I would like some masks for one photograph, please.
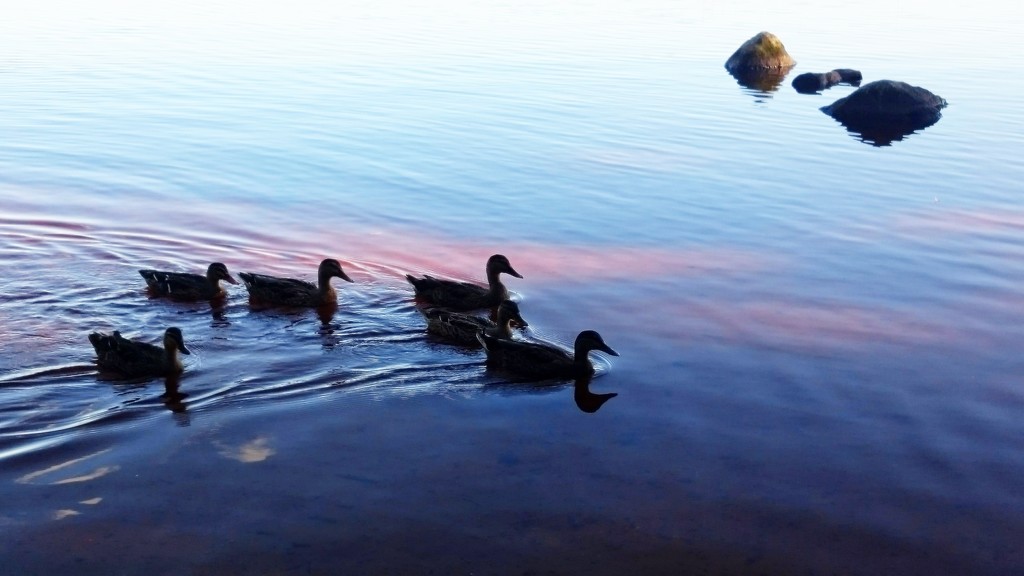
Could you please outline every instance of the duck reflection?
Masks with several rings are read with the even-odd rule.
[[[226,298],[218,298],[210,301],[210,311],[211,319],[210,326],[216,328],[229,326],[231,324],[226,315],[228,302]]]
[[[329,329],[332,333],[334,328],[331,324],[338,309],[337,302],[323,305],[316,308],[318,317],[322,325],[322,331]]]
[[[589,387],[593,376],[587,375],[576,379],[574,383],[574,400],[578,408],[585,413],[595,413],[609,400],[619,394],[616,393],[604,393],[600,394],[591,392]]]
[[[322,347],[325,349],[332,349],[340,343],[341,339],[339,334],[340,330],[340,324],[334,322],[334,317],[338,309],[337,304],[328,304],[316,308],[320,324],[318,329],[318,333],[322,341]]]
[[[166,377],[164,384],[165,388],[164,392],[160,397],[166,408],[174,414],[174,418],[179,426],[190,426],[190,417],[187,412],[187,406],[183,399],[189,397],[187,393],[180,392],[180,374]]]

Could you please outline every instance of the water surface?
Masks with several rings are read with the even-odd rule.
[[[4,561],[16,573],[565,573],[884,574],[1004,574],[1024,571],[1022,330],[1024,211],[1017,196],[1024,124],[1014,112],[1021,81],[1004,72],[1013,67],[1017,28],[1000,10],[912,3],[864,5],[856,18],[838,3],[800,3],[777,11],[743,0],[701,9],[666,3],[389,3],[256,5],[79,6],[54,0],[16,9],[0,23],[0,494]],[[622,356],[601,359],[589,393],[619,393],[596,409],[570,381],[530,387],[485,370],[480,353],[430,340],[403,276],[412,271],[480,281],[487,256],[501,252],[525,278],[508,280],[531,327],[524,336],[569,343],[581,329],[597,329]],[[780,36],[798,63],[794,74],[844,67],[925,87],[951,102],[937,124],[882,148],[864,142],[818,110],[854,89],[845,85],[808,97],[783,84],[771,93],[742,87],[722,69],[740,43],[764,28]],[[137,268],[200,271],[213,260],[231,269],[312,279],[323,257],[338,258],[355,283],[339,283],[339,311],[252,310],[240,286],[220,305],[150,299]],[[174,396],[160,379],[123,382],[97,374],[86,334],[102,329],[154,341],[170,325],[181,327],[192,353]]]

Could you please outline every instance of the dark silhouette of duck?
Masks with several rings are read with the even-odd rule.
[[[177,353],[188,354],[192,353],[185,347],[180,329],[173,327],[166,329],[163,339],[163,345],[159,346],[136,340],[125,339],[118,330],[110,334],[95,332],[88,336],[97,356],[97,365],[101,370],[115,372],[127,377],[156,376],[165,376],[179,373],[184,370]]]
[[[325,259],[319,264],[317,284],[297,279],[284,278],[252,273],[238,273],[244,283],[253,301],[269,305],[293,307],[315,307],[336,304],[338,295],[330,283],[331,277],[337,277],[349,282],[354,282],[342,269],[340,263],[334,259]]]
[[[592,375],[585,375],[587,376],[578,377],[574,383],[574,400],[578,408],[585,413],[595,413],[609,400],[619,395],[615,392],[609,393],[595,393],[590,391],[589,386],[592,379]]]
[[[572,354],[563,349],[547,343],[530,342],[498,339],[483,333],[478,333],[478,338],[487,353],[487,363],[489,367],[511,373],[521,377],[534,380],[579,378],[593,375],[594,369],[587,354],[593,350],[598,350],[618,357],[618,353],[608,346],[596,331],[586,329],[577,336]]]
[[[489,258],[486,265],[487,287],[468,282],[439,279],[426,275],[421,278],[416,278],[411,275],[406,275],[406,279],[414,287],[417,298],[437,306],[459,311],[496,307],[509,297],[508,290],[500,280],[500,274],[506,273],[518,278],[524,278],[513,269],[508,259],[504,255],[496,254]]]
[[[422,311],[427,319],[427,332],[454,343],[470,346],[478,347],[477,333],[482,332],[494,338],[507,340],[512,338],[511,324],[514,320],[519,327],[525,327],[529,324],[521,317],[518,305],[510,300],[505,300],[498,306],[496,323],[487,318],[447,310],[440,308],[428,308]]]
[[[209,265],[205,276],[191,273],[172,272],[147,269],[139,270],[139,274],[144,278],[151,292],[156,295],[185,301],[210,300],[226,296],[226,292],[220,285],[221,280],[234,284],[238,283],[230,274],[226,266],[218,261]]]

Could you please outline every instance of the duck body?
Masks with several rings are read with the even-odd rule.
[[[576,339],[573,353],[548,343],[530,342],[496,339],[484,333],[478,333],[478,339],[486,351],[488,367],[511,373],[532,380],[582,378],[591,376],[595,371],[588,357],[590,351],[599,350],[614,356],[619,355],[606,344],[597,332],[588,330],[580,333]]]
[[[230,274],[223,263],[216,262],[209,265],[205,276],[197,274],[161,271],[147,269],[139,270],[139,274],[143,277],[152,293],[174,299],[191,301],[216,299],[226,296],[226,292],[220,285],[220,279],[233,284],[239,283]]]
[[[427,332],[454,343],[469,346],[477,347],[481,344],[477,338],[477,332],[482,332],[496,339],[508,340],[512,338],[511,322],[514,321],[523,328],[529,325],[522,318],[517,304],[510,300],[506,300],[499,304],[496,323],[487,318],[438,308],[427,308],[423,312],[427,319]]]
[[[337,293],[330,283],[331,277],[338,277],[349,282],[353,282],[342,269],[339,262],[333,259],[324,259],[318,268],[318,280],[317,284],[297,279],[285,278],[253,273],[238,273],[249,293],[252,300],[267,304],[291,307],[315,307],[336,304]]]
[[[128,377],[153,376],[163,376],[181,373],[183,368],[177,353],[191,354],[184,344],[180,329],[172,327],[164,332],[163,347],[136,340],[125,339],[118,330],[110,334],[95,332],[88,336],[97,356],[97,364],[102,370],[115,372]]]
[[[474,283],[434,278],[428,275],[418,278],[406,274],[406,279],[414,288],[417,298],[439,307],[460,311],[495,307],[508,298],[509,292],[500,279],[500,274],[506,273],[519,278],[523,277],[514,270],[506,257],[496,253],[487,260],[486,271],[488,285],[485,287]]]

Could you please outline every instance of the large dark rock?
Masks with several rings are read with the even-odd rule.
[[[771,92],[777,90],[787,74],[795,64],[778,37],[768,32],[761,32],[748,40],[735,51],[725,64],[727,70],[744,87],[764,92]]]
[[[901,81],[880,80],[866,84],[848,96],[823,107],[822,111],[839,121],[850,131],[861,134],[866,141],[878,145],[886,145],[911,133],[934,124],[941,116],[941,109],[947,106],[947,101],[923,88],[912,86]]]
[[[824,73],[804,73],[794,78],[792,85],[799,93],[816,93],[837,84],[844,83],[854,86],[859,86],[862,79],[862,75],[859,71],[850,69],[837,69]]]

